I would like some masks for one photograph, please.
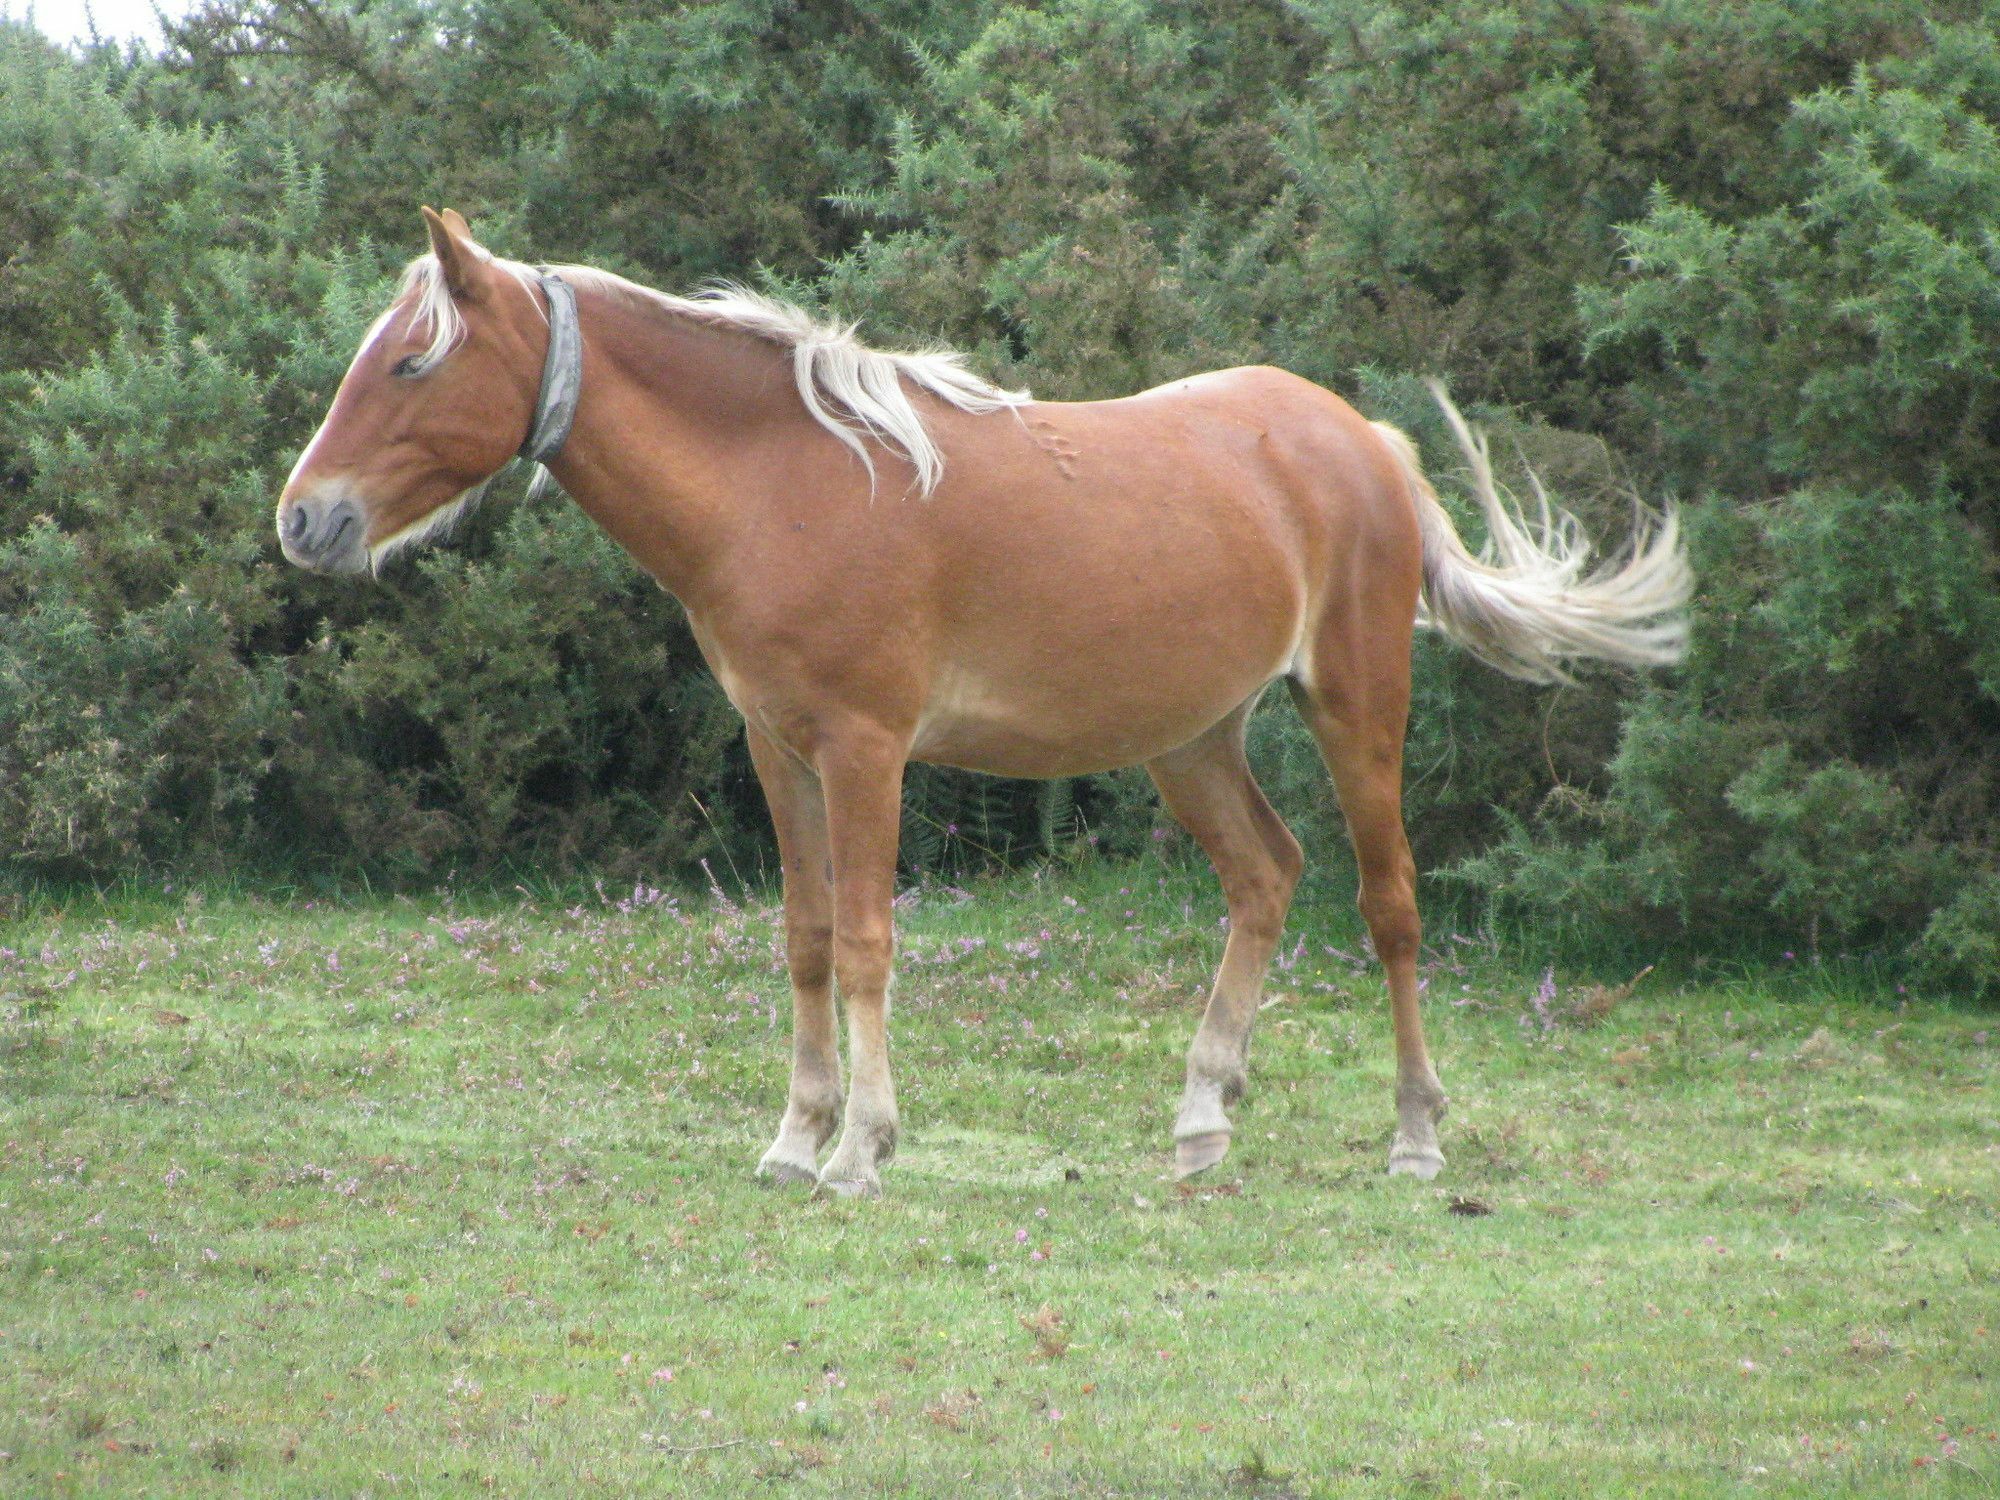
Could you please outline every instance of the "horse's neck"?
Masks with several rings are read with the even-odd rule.
[[[745,511],[765,487],[751,470],[788,446],[765,441],[774,427],[809,427],[783,351],[751,335],[644,305],[622,293],[592,288],[578,298],[586,352],[581,396],[570,440],[550,469],[567,492],[656,579],[690,607],[698,606],[706,580],[740,528],[755,519]]]

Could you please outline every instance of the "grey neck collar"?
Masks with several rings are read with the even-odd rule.
[[[519,451],[520,456],[536,464],[547,464],[561,452],[574,420],[580,391],[582,367],[582,342],[573,288],[553,271],[540,267],[539,283],[548,303],[549,340],[534,417],[529,432]]]

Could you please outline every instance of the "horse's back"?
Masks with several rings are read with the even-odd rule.
[[[1295,374],[1270,366],[1244,366],[1181,378],[1131,396],[1087,403],[1032,402],[1012,412],[955,419],[944,486],[936,498],[960,554],[987,568],[1016,548],[1043,568],[1050,553],[1109,551],[1120,557],[1158,559],[1160,577],[1201,587],[1208,570],[1227,565],[1226,552],[1310,595],[1353,562],[1375,567],[1414,563],[1421,543],[1412,498],[1394,455],[1364,417],[1338,395]]]

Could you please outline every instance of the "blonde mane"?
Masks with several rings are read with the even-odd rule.
[[[911,397],[911,387],[973,414],[1018,407],[1032,399],[1029,391],[1003,389],[967,369],[962,354],[943,348],[901,352],[873,349],[856,337],[856,326],[822,319],[797,306],[732,283],[719,283],[687,297],[658,292],[596,268],[566,265],[552,268],[575,286],[601,285],[651,302],[672,313],[738,329],[789,351],[796,391],[811,417],[859,457],[874,482],[875,464],[866,439],[872,439],[913,466],[918,494],[929,496],[943,476],[944,458]],[[412,330],[431,329],[431,339],[421,358],[427,365],[445,357],[464,335],[464,324],[435,256],[425,254],[406,267],[398,297],[415,296]],[[532,287],[536,270],[476,248],[486,261]]]

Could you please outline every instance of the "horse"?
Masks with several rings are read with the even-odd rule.
[[[1304,378],[1267,366],[1203,373],[1117,400],[1047,403],[985,381],[951,351],[886,352],[801,309],[729,284],[679,298],[585,266],[534,267],[493,255],[457,213],[423,208],[429,243],[367,334],[278,500],[276,527],[285,558],[318,573],[361,574],[450,525],[518,454],[539,467],[680,603],[704,659],[741,717],[780,851],[793,1028],[788,1100],[759,1175],[840,1195],[876,1195],[900,1131],[887,1039],[902,776],[912,761],[1022,778],[1064,778],[1140,764],[1214,867],[1228,909],[1227,943],[1187,1060],[1173,1136],[1179,1177],[1212,1169],[1227,1153],[1262,984],[1303,866],[1302,849],[1264,797],[1246,762],[1245,723],[1267,687],[1282,680],[1328,765],[1359,869],[1359,907],[1386,980],[1394,1031],[1396,1124],[1386,1170],[1428,1180],[1445,1164],[1436,1131],[1448,1103],[1425,1046],[1419,1011],[1419,919],[1400,797],[1414,627],[1434,627],[1504,673],[1553,683],[1581,659],[1652,667],[1682,656],[1691,579],[1672,510],[1638,518],[1628,547],[1595,568],[1580,525],[1542,494],[1535,519],[1501,495],[1481,438],[1432,387],[1465,458],[1491,541],[1476,555],[1462,542],[1404,434]],[[842,1086],[834,986],[847,1011],[849,1078]]]

